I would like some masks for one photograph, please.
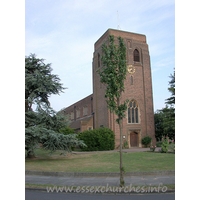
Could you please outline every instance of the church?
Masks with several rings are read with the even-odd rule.
[[[123,120],[122,126],[123,132],[123,140],[126,140],[129,148],[136,147],[142,147],[142,138],[146,136],[150,136],[154,144],[156,140],[155,137],[154,114],[153,107],[152,84],[151,76],[150,57],[145,35],[112,29],[108,29],[96,42],[94,45],[93,61],[92,65],[93,83],[93,94],[88,96],[68,107],[63,109],[61,112],[68,116],[70,121],[70,128],[74,128],[76,132],[81,132],[86,130],[90,130],[102,127],[110,128],[115,134],[115,143],[116,147],[119,146],[120,140],[120,133],[119,126],[117,123],[115,114],[110,112],[105,101],[105,90],[106,86],[100,83],[100,77],[96,69],[102,68],[101,57],[102,53],[101,48],[102,44],[108,40],[109,35],[114,35],[116,41],[120,35],[123,39],[126,46],[127,66],[127,76],[124,82],[125,90],[121,97],[122,102],[129,98],[128,108],[125,114],[126,116]]]

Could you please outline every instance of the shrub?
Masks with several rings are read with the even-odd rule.
[[[127,149],[128,148],[128,144],[127,140],[124,140],[123,147],[125,149]]]
[[[153,151],[154,152],[156,148],[156,145],[151,145],[150,147],[150,151]]]
[[[150,146],[150,151],[153,151],[154,152],[157,146],[156,145],[152,145],[152,142]]]
[[[82,139],[87,146],[88,147],[82,147],[80,148],[84,151],[98,151],[109,150],[113,150],[115,147],[115,136],[114,132],[107,128],[100,128],[98,129],[91,130],[89,131],[85,131],[78,134],[78,137],[81,141]]]
[[[174,140],[171,140],[169,146],[169,150],[174,153],[175,153],[175,144]]]
[[[161,148],[162,146],[161,151],[163,153],[167,153],[169,148],[169,139],[167,136],[165,139],[165,135],[163,138],[162,136],[162,143]]]
[[[142,140],[142,144],[145,145],[146,148],[151,142],[152,140],[152,138],[148,136],[145,136]]]

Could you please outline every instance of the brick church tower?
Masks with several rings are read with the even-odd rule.
[[[146,36],[141,34],[132,33],[113,29],[108,29],[97,41],[94,46],[93,63],[93,110],[94,114],[93,123],[94,128],[107,127],[114,131],[116,140],[116,147],[119,146],[120,136],[119,126],[116,122],[116,117],[114,113],[110,113],[107,107],[107,104],[105,100],[105,90],[106,86],[100,83],[100,77],[97,71],[97,69],[102,67],[101,60],[101,54],[102,56],[101,48],[102,44],[108,40],[109,35],[114,35],[116,42],[118,35],[122,37],[126,46],[127,52],[127,75],[126,79],[124,83],[125,87],[125,92],[123,93],[121,98],[122,102],[129,98],[128,108],[125,114],[127,116],[123,120],[123,140],[127,141],[129,147],[142,147],[141,139],[146,136],[149,136],[153,138],[153,144],[156,140],[155,137],[154,116],[153,107],[152,84],[151,75],[150,58],[149,53],[148,46],[146,42]]]
[[[128,108],[126,112],[126,118],[123,119],[123,140],[128,142],[129,148],[134,147],[142,147],[141,141],[143,137],[148,136],[152,137],[154,145],[156,141],[155,137],[154,118],[153,107],[152,86],[151,75],[150,58],[145,35],[127,32],[118,30],[108,29],[98,40],[94,45],[93,64],[93,94],[92,94],[60,111],[69,117],[70,123],[70,128],[72,128],[78,133],[86,130],[90,130],[101,127],[107,127],[114,131],[116,140],[115,143],[117,148],[119,146],[120,138],[120,133],[118,124],[116,122],[116,116],[108,110],[107,104],[105,100],[105,88],[106,86],[100,83],[100,77],[96,69],[102,68],[101,59],[101,47],[103,43],[108,41],[109,35],[114,35],[116,42],[118,35],[122,37],[126,46],[127,52],[127,70],[128,70],[126,79],[124,83],[125,87],[125,92],[122,94],[121,101],[129,100]]]

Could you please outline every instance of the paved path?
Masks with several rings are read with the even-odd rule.
[[[69,186],[97,186],[107,186],[107,184],[110,186],[119,186],[120,180],[119,182],[119,177],[88,177],[90,178],[83,177],[85,178],[79,177],[62,177],[44,176],[26,175],[25,177],[25,181],[26,183],[39,184],[60,185]],[[158,185],[161,183],[164,185],[171,184],[175,184],[175,176],[173,175],[167,175],[165,176],[144,176],[138,177],[132,176],[128,177],[124,177],[126,185],[131,185],[129,184],[136,185]]]
[[[144,148],[134,147],[136,148],[122,149],[122,152],[128,152],[126,153],[131,152],[143,152],[150,151],[150,148]],[[72,153],[77,154],[83,154],[98,153],[113,152],[119,152],[119,149],[115,150],[105,151],[86,151],[84,152],[72,151]],[[157,151],[161,150],[161,147],[158,147],[154,150]]]

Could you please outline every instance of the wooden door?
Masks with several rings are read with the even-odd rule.
[[[131,132],[130,135],[130,145],[131,147],[135,147],[138,146],[138,134],[134,132]]]

